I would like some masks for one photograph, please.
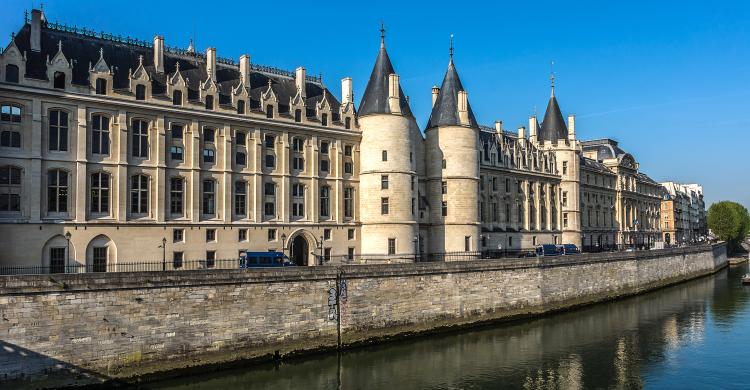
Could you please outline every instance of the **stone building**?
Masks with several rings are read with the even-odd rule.
[[[653,196],[659,186],[638,170],[637,162],[610,140],[582,141],[575,138],[575,117],[564,119],[553,91],[541,125],[534,116],[516,132],[505,131],[498,120],[493,128],[478,124],[451,53],[441,86],[432,88],[433,108],[425,129],[420,129],[387,52],[383,33],[373,70],[359,106],[355,106],[351,77],[342,79],[339,97],[302,66],[291,72],[252,63],[248,54],[236,61],[219,57],[214,47],[201,52],[167,46],[161,35],[148,42],[48,22],[42,12],[36,9],[0,55],[0,235],[4,238],[0,265],[32,265],[57,270],[66,265],[84,264],[99,270],[131,262],[167,259],[171,267],[196,259],[209,268],[218,259],[236,259],[241,251],[284,251],[299,265],[366,259],[412,261],[420,256],[459,252],[470,258],[483,249],[521,250],[545,243],[572,243],[596,249],[616,244],[649,244],[662,235],[658,229],[659,197]]]
[[[663,182],[664,194],[661,204],[662,228],[665,243],[678,245],[706,240],[708,232],[705,205],[702,186],[697,184],[683,184],[672,182]]]

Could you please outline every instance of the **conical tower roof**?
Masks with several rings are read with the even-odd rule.
[[[458,95],[459,91],[464,91],[461,81],[454,64],[451,53],[449,64],[439,92],[432,110],[426,129],[442,126],[461,126],[458,107]],[[471,127],[479,128],[470,104],[467,104],[469,121]]]
[[[396,73],[385,48],[383,31],[381,28],[381,43],[378,55],[359,108],[358,115],[363,116],[373,114],[391,113],[390,107],[388,102],[389,94],[389,75]],[[412,115],[405,95],[399,85],[400,99],[400,107],[402,115]]]
[[[551,96],[546,109],[539,133],[539,140],[556,142],[561,139],[567,139],[568,135],[568,130],[554,93],[554,86],[553,84]]]

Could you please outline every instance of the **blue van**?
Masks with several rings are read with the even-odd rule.
[[[277,267],[283,267],[294,266],[290,259],[284,254],[280,252],[240,252],[239,264],[239,268],[254,268]]]
[[[537,257],[546,256],[557,256],[561,254],[556,245],[552,244],[543,244],[545,245],[540,245],[535,248],[535,253]]]
[[[580,254],[580,250],[578,248],[575,244],[565,244],[561,245],[557,246],[559,252],[563,255],[567,255]]]

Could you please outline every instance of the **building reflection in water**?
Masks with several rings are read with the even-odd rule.
[[[715,283],[728,284],[727,279],[718,276],[705,278],[626,299],[592,306],[552,316],[476,329],[356,349],[342,353],[303,358],[274,365],[250,367],[244,370],[231,370],[172,381],[153,384],[152,388],[196,389],[250,387],[257,389],[492,389],[501,388],[550,389],[618,388],[643,388],[645,374],[664,363],[669,364],[670,356],[686,346],[704,342],[707,310],[714,310],[712,298],[724,288]],[[721,308],[724,318],[733,317],[726,309],[745,310],[747,305],[732,305],[726,296]]]

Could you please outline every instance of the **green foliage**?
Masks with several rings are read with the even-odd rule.
[[[750,216],[747,209],[743,206],[737,203],[729,201],[722,201],[711,205],[709,209],[707,218],[708,226],[717,238],[728,243],[730,251],[734,250],[739,244],[750,232]]]

